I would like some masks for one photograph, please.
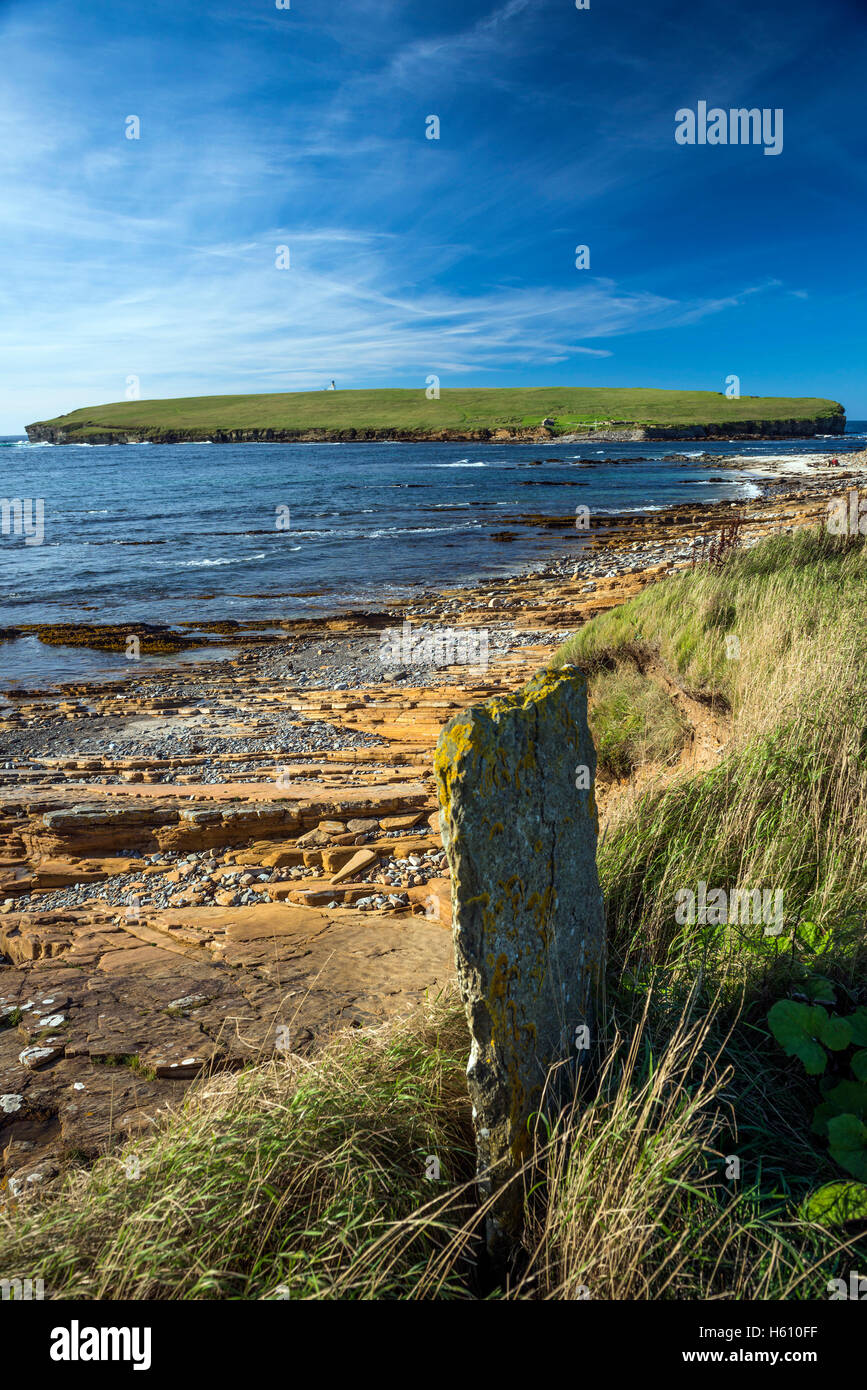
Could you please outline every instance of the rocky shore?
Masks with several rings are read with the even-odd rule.
[[[553,533],[550,562],[526,574],[448,590],[434,588],[379,613],[345,613],[224,634],[231,656],[137,674],[134,661],[123,679],[3,693],[0,728],[0,1143],[5,1200],[15,1200],[52,1179],[68,1158],[90,1157],[149,1127],[202,1073],[317,1045],[335,1028],[370,1024],[400,1012],[451,976],[450,896],[438,820],[431,756],[440,728],[458,709],[523,684],[577,626],[658,578],[701,560],[708,542],[737,519],[742,544],[826,518],[829,498],[861,481],[867,458],[849,455],[842,466],[767,477],[757,501],[671,508],[596,521],[585,534],[576,532],[574,514],[544,522]],[[485,633],[484,659],[473,666],[420,659],[383,658],[383,632],[407,625],[417,637],[451,631]]]

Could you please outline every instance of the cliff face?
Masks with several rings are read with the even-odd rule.
[[[748,439],[807,438],[819,435],[841,435],[845,433],[846,417],[841,413],[812,419],[796,419],[662,427],[657,426],[610,428],[579,433],[559,434],[553,429],[541,426],[535,428],[420,431],[380,428],[333,430],[226,429],[206,430],[169,430],[149,429],[130,431],[83,425],[70,428],[39,422],[25,426],[29,441],[56,444],[132,444],[146,442],[157,444],[210,441],[214,443],[303,442],[427,441],[454,442],[541,442],[555,440],[565,442],[637,442],[657,440]]]
[[[544,429],[516,432],[490,430],[418,432],[383,428],[332,430],[226,429],[204,430],[170,430],[148,429],[133,432],[109,429],[101,426],[90,428],[83,426],[70,429],[46,424],[39,423],[25,426],[30,442],[112,444],[131,444],[145,442],[164,444],[211,441],[215,443],[300,442],[338,442],[437,440],[444,441],[455,440],[483,442],[495,438],[521,438],[531,441],[552,437],[552,432]]]
[[[846,428],[846,415],[842,414],[807,420],[748,421],[729,424],[713,424],[691,427],[676,427],[672,429],[649,427],[643,432],[643,439],[706,439],[714,438],[729,439],[813,437],[817,435],[843,435]]]
[[[766,421],[753,421],[684,426],[628,428],[569,434],[557,436],[560,442],[586,442],[594,440],[605,442],[630,442],[708,440],[714,439],[727,440],[806,438],[824,435],[844,435],[846,427],[845,414],[811,419],[797,419]]]

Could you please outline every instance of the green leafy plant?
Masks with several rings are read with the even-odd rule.
[[[829,1151],[834,1161],[858,1178],[867,1181],[867,1126],[855,1115],[847,1113],[835,1117],[828,1122]]]
[[[768,1020],[772,1033],[788,1056],[799,1057],[808,1075],[820,1075],[825,1072],[828,1060],[826,1048],[832,1051],[842,1051],[853,1041],[846,1020],[835,1015],[829,1015],[823,1007],[790,1000],[780,1000],[769,1011]]]
[[[820,1004],[786,999],[777,1001],[768,1012],[768,1023],[773,1036],[788,1055],[799,1059],[808,1075],[822,1077],[822,1101],[815,1107],[811,1127],[814,1133],[827,1138],[830,1158],[860,1182],[827,1184],[809,1197],[802,1210],[807,1217],[825,1224],[840,1224],[855,1220],[867,1220],[867,1049],[867,1010],[862,1006],[846,1017],[830,1013]],[[822,996],[825,1003],[834,1003],[832,982],[808,972],[805,982],[807,997]],[[854,1045],[858,1049],[847,1058],[853,1076],[826,1075],[831,1058],[829,1054],[841,1054]],[[830,990],[809,989],[818,981]]]
[[[867,1221],[867,1184],[856,1182],[837,1181],[824,1185],[806,1199],[801,1208],[801,1214],[804,1219],[828,1226],[843,1225],[851,1221]]]
[[[859,1081],[867,1083],[867,1049],[861,1049],[854,1054],[851,1060],[851,1064],[853,1072]]]

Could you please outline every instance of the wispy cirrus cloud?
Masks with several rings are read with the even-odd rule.
[[[6,379],[18,380],[20,395],[45,416],[82,404],[122,398],[127,375],[137,376],[143,397],[255,390],[315,389],[335,376],[343,386],[425,383],[426,374],[436,372],[445,384],[462,384],[469,373],[489,375],[523,366],[536,373],[574,358],[607,359],[618,335],[658,331],[666,325],[687,322],[727,305],[692,305],[647,293],[623,293],[614,284],[592,281],[572,290],[496,288],[487,293],[459,296],[435,289],[420,294],[407,284],[396,291],[383,250],[348,233],[294,237],[285,229],[275,229],[267,242],[220,246],[217,271],[211,254],[187,257],[185,273],[142,284],[133,275],[122,293],[92,301],[76,323],[76,363],[70,364],[65,340],[52,340],[51,313],[36,315],[29,328],[39,346],[15,342],[0,367]],[[290,269],[276,269],[276,248],[292,242]],[[27,382],[36,365],[41,373],[39,391],[29,396]],[[347,261],[345,245],[354,247]]]

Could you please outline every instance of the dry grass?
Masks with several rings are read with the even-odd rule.
[[[436,1193],[460,1187],[473,1169],[472,1140],[463,1066],[468,1040],[461,1008],[441,999],[421,1008],[411,1021],[360,1034],[346,1032],[313,1060],[293,1057],[211,1077],[191,1091],[180,1108],[148,1138],[71,1175],[47,1200],[23,1204],[0,1217],[0,1270],[44,1279],[48,1296],[67,1298],[209,1298],[234,1299],[410,1296],[417,1270],[444,1239],[434,1220],[417,1225],[392,1258],[372,1258],[383,1237],[402,1219],[408,1219]],[[435,1184],[425,1174],[428,1156],[440,1157],[443,1178]],[[127,1177],[129,1158],[138,1159],[140,1177]]]
[[[790,540],[769,540],[749,552],[734,555],[722,569],[698,571],[647,589],[638,598],[589,624],[558,653],[558,662],[595,663],[637,645],[655,653],[687,691],[731,710],[731,741],[718,769],[662,791],[651,792],[613,821],[600,857],[610,925],[616,946],[657,964],[668,962],[677,930],[674,918],[675,893],[703,881],[716,888],[757,887],[782,891],[787,929],[805,918],[835,931],[840,945],[848,937],[852,979],[863,965],[867,883],[861,869],[867,855],[867,638],[863,618],[867,598],[867,552],[862,544],[848,544],[819,533],[803,533]],[[693,967],[707,942],[696,934],[683,944]],[[733,960],[744,961],[740,936],[716,945]],[[739,656],[727,657],[726,637],[739,641]]]

